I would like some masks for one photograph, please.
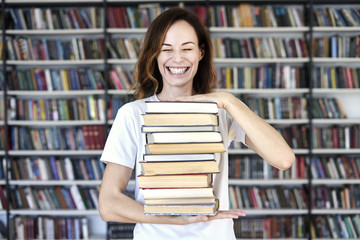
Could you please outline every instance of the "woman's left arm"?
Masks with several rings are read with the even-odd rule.
[[[214,93],[195,95],[175,100],[194,101],[211,101],[216,102],[219,108],[225,109],[244,131],[246,135],[245,140],[246,145],[254,151],[270,164],[275,167],[284,170],[290,168],[295,159],[294,153],[279,132],[270,125],[251,110],[240,100],[231,94],[226,92],[214,92]]]

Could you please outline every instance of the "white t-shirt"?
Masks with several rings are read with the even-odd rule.
[[[148,98],[134,101],[123,105],[118,111],[109,134],[100,161],[116,163],[132,168],[136,167],[136,171],[135,176],[140,175],[141,168],[139,162],[142,161],[145,148],[145,135],[141,131],[142,119],[140,115],[146,113],[146,108],[145,101],[159,101],[156,95]],[[208,240],[212,239],[216,240],[223,239],[230,240],[235,238],[232,219],[226,219],[222,220],[215,220],[207,222],[185,225],[147,224],[137,223],[134,232],[134,239],[145,240],[155,240],[184,239],[188,240],[193,239],[204,239]],[[228,183],[228,152],[215,154],[216,160],[219,166],[220,174],[214,174],[213,186],[215,195],[220,200],[220,210],[229,210]],[[245,143],[245,133],[224,109],[219,109],[219,127],[224,143],[226,149],[233,140]],[[138,180],[136,177],[135,186],[135,199],[143,204],[144,202],[142,191],[138,186]]]

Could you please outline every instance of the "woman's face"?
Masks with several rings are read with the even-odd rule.
[[[171,26],[166,34],[165,39],[162,45],[160,53],[157,58],[158,66],[163,79],[163,90],[166,90],[174,88],[183,88],[188,90],[192,90],[193,79],[198,69],[198,64],[202,57],[202,51],[199,47],[197,36],[194,29],[190,24],[183,20],[181,20],[176,22]]]

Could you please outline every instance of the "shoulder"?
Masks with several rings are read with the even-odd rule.
[[[146,98],[137,100],[124,104],[119,110],[119,114],[124,114],[127,116],[138,116],[138,114],[142,114],[146,112],[147,108],[146,105],[146,101],[153,101],[156,99],[155,96],[153,96]]]

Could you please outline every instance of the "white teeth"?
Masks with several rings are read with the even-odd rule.
[[[170,72],[174,74],[180,74],[184,73],[187,69],[187,67],[177,68],[173,68],[169,67]]]

